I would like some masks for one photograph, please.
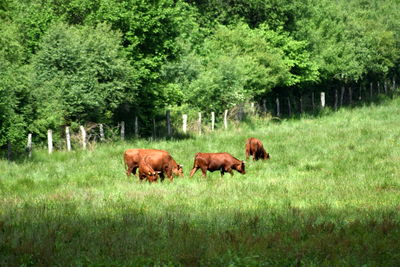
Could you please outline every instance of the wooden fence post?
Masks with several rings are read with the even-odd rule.
[[[202,116],[201,118],[201,114],[199,111],[198,116],[198,129],[199,135],[203,134],[201,132],[201,122]]]
[[[228,124],[227,120],[228,110],[225,110],[224,113],[224,128],[227,129],[228,128]]]
[[[120,132],[121,136],[121,140],[124,140],[125,138],[125,122],[123,121],[121,121],[121,134]]]
[[[187,130],[187,114],[183,114],[182,116],[183,122],[183,127],[182,125],[183,129],[183,133],[186,134]]]
[[[27,147],[28,155],[29,159],[31,157],[32,147],[32,135],[30,132],[28,135]]]
[[[344,85],[343,87],[342,85],[341,89],[340,104],[340,108],[341,106],[342,108],[344,95],[345,89]]]
[[[370,100],[372,100],[373,92],[373,85],[371,81],[370,83]]]
[[[48,152],[50,155],[53,151],[53,145],[52,134],[52,130],[48,130],[47,137],[48,135]]]
[[[280,107],[279,98],[276,98],[276,105],[277,113],[277,117],[280,117]]]
[[[99,125],[100,131],[100,141],[104,141],[105,139],[103,127],[103,124],[101,124]]]
[[[380,95],[380,82],[378,81],[377,83],[378,95]]]
[[[168,136],[171,136],[172,132],[171,127],[170,112],[170,110],[167,110],[166,113],[166,118],[167,128],[167,132]]]
[[[82,146],[85,151],[86,148],[86,132],[83,126],[81,124],[80,128],[82,139]]]
[[[394,78],[393,76],[392,85],[392,90],[395,90],[396,86],[395,76]]]
[[[211,112],[211,130],[214,131],[215,123],[215,112]]]
[[[263,99],[263,109],[264,113],[268,113],[267,112],[266,99]]]
[[[387,93],[387,81],[385,78],[384,85],[384,89],[386,95]]]
[[[250,103],[251,108],[251,112],[254,117],[255,111],[255,103],[253,102]]]
[[[321,102],[321,107],[324,108],[325,106],[325,92],[321,92],[320,96]]]
[[[139,117],[135,116],[134,126],[135,128],[134,130],[135,136],[137,139],[139,135],[139,131],[138,118]]]
[[[288,114],[290,118],[291,115],[291,108],[290,97],[287,97],[288,105]]]
[[[66,139],[67,151],[71,151],[71,147],[70,132],[70,128],[67,126],[65,130],[66,132]]]
[[[334,110],[337,111],[338,107],[338,91],[339,90],[335,89],[335,99],[334,106]]]
[[[352,87],[349,87],[349,105],[352,105]]]

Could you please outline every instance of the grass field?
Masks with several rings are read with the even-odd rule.
[[[110,144],[98,144],[95,149],[87,151],[57,152],[50,156],[44,150],[35,152],[32,159],[19,162],[0,161],[0,265],[62,265],[94,265],[99,266],[122,265],[147,265],[276,266],[400,266],[400,99],[394,99],[381,105],[344,110],[317,117],[306,117],[274,123],[264,120],[251,121],[238,128],[183,140],[150,142],[144,140]],[[155,184],[141,183],[132,177],[129,181],[124,174],[122,154],[125,149],[137,147],[155,148],[168,150],[179,163],[184,164],[185,177]],[[261,139],[271,156],[268,162],[247,162],[245,176],[236,172],[233,177],[228,174],[221,178],[219,172],[211,173],[204,180],[199,170],[192,179],[188,178],[195,152],[228,152],[243,160],[246,139],[252,136]]]

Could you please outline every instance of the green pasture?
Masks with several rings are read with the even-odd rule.
[[[0,159],[0,266],[29,266],[33,265],[60,266],[182,265],[191,266],[399,266],[400,259],[400,98],[380,105],[341,110],[335,113],[327,112],[322,116],[310,116],[277,122],[264,119],[253,119],[231,129],[180,140],[163,140],[159,141],[131,140],[125,142],[98,144],[87,151],[76,150],[72,152],[58,151],[49,156],[45,150],[35,150],[31,159],[9,162]],[[126,178],[121,154],[128,148],[154,148],[168,150],[177,162],[184,165],[185,177],[153,184],[138,181],[136,177]],[[195,152],[228,152],[242,160],[245,155],[245,141],[249,136],[261,139],[272,158],[267,162],[247,160],[245,176],[238,173],[221,177],[219,172],[208,173],[205,180],[199,170],[193,178],[189,178]]]

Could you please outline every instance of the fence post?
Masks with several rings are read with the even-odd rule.
[[[198,116],[198,130],[200,136],[201,134],[201,122],[202,116],[201,118],[201,114],[199,111]]]
[[[171,125],[170,114],[170,110],[167,110],[166,113],[166,118],[167,128],[167,132],[168,136],[171,136],[172,131],[171,130]]]
[[[125,138],[125,122],[123,121],[121,121],[121,140],[124,140]]]
[[[386,95],[387,93],[387,81],[385,78],[384,85],[384,89]]]
[[[338,105],[338,91],[339,90],[335,89],[335,99],[334,106],[334,110],[337,111]]]
[[[320,96],[321,102],[321,107],[324,108],[325,106],[325,92],[321,92]]]
[[[228,128],[228,124],[227,120],[228,110],[225,110],[224,113],[224,128],[227,129]]]
[[[377,85],[378,91],[378,95],[380,95],[380,83],[378,80]]]
[[[341,90],[340,105],[341,108],[343,104],[343,100],[345,89],[344,85],[343,87],[342,85]]]
[[[183,129],[183,133],[186,134],[187,130],[187,114],[183,114],[182,116],[183,122],[183,127],[182,125]]]
[[[371,81],[370,83],[370,100],[372,100],[373,90],[373,85]]]
[[[266,99],[263,99],[263,109],[264,113],[268,113],[267,112]]]
[[[352,87],[349,87],[349,105],[352,105]]]
[[[48,152],[50,155],[53,151],[53,147],[52,134],[52,130],[48,130],[47,137],[48,135]]]
[[[135,132],[135,136],[137,139],[139,135],[139,131],[138,118],[139,117],[135,116],[134,127],[135,127],[134,132]]]
[[[254,117],[255,111],[255,103],[253,102],[250,103],[251,108],[251,112]]]
[[[67,151],[71,151],[71,145],[70,134],[70,130],[68,129],[71,129],[67,126],[65,130],[66,132],[66,139]]]
[[[104,141],[105,137],[104,135],[103,124],[101,124],[99,125],[100,131],[100,141]]]
[[[215,112],[211,112],[211,130],[214,131],[215,123]]]
[[[392,90],[395,90],[396,84],[395,78],[393,75],[392,86]]]
[[[81,124],[80,128],[82,139],[82,146],[85,151],[86,148],[86,132],[83,126]]]
[[[32,147],[32,135],[30,132],[28,135],[27,148],[28,155],[29,159],[31,157]]]
[[[280,109],[279,98],[276,98],[276,103],[277,113],[277,117],[281,116],[280,115]]]

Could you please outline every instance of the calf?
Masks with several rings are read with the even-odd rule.
[[[261,159],[266,160],[270,158],[270,157],[269,153],[266,152],[261,141],[258,139],[252,137],[247,140],[245,148],[246,158],[247,160],[251,154],[252,158],[253,156],[253,160],[256,160]]]
[[[139,176],[140,180],[146,179],[146,177],[149,182],[156,182],[159,176],[158,175],[159,172],[154,171],[154,170],[148,163],[148,161],[152,158],[148,155],[147,155],[141,159],[138,166],[139,170]]]
[[[177,164],[176,162],[168,152],[163,150],[151,149],[127,149],[124,153],[124,161],[127,167],[126,173],[129,178],[131,173],[136,174],[136,170],[139,166],[139,163],[143,157],[149,155],[152,157],[147,160],[147,162],[155,171],[159,171],[162,179],[164,178],[164,172],[170,180],[173,180],[173,175],[178,176],[183,176],[183,172],[182,165]]]
[[[222,177],[226,171],[232,175],[234,174],[232,170],[236,170],[240,173],[245,174],[245,162],[237,159],[228,153],[196,153],[194,160],[194,164],[193,168],[190,173],[191,178],[197,170],[201,169],[203,177],[206,177],[207,170],[211,172],[218,170],[221,172]]]

